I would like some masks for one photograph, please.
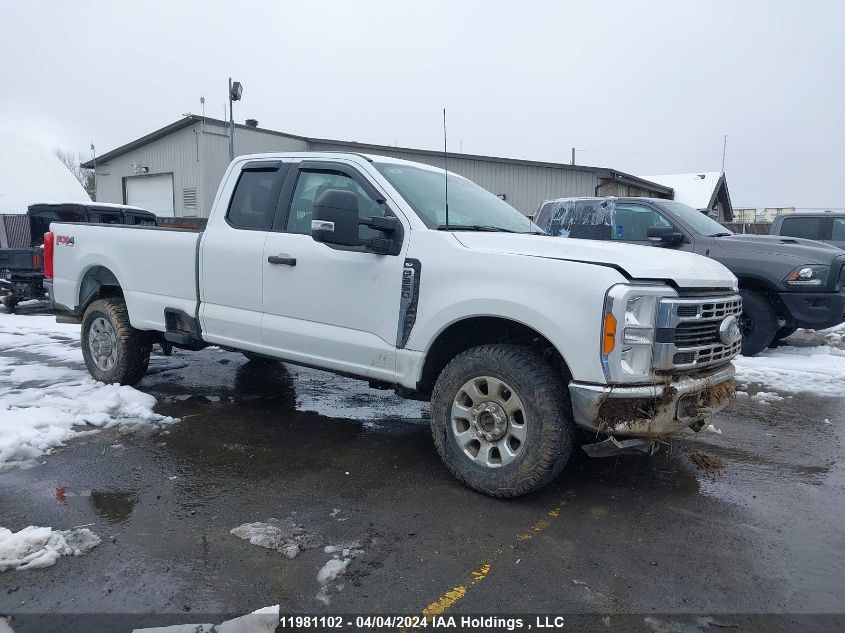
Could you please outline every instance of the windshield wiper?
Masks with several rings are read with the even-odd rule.
[[[470,231],[493,232],[499,232],[516,233],[517,231],[494,226],[476,225],[447,224],[449,225],[440,225],[436,227],[436,230],[449,230]]]
[[[716,233],[709,235],[707,236],[709,237],[722,237],[729,236],[733,235],[733,233],[727,232],[718,232],[720,233]]]

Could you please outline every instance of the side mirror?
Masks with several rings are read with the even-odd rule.
[[[320,194],[315,201],[312,211],[312,238],[316,241],[331,244],[347,246],[360,246],[361,242],[359,237],[358,226],[359,221],[357,196],[353,192],[336,189],[329,189]]]
[[[312,237],[315,241],[343,246],[358,247],[366,247],[368,251],[378,254],[397,254],[401,242],[394,238],[401,225],[396,217],[381,217],[359,218],[358,197],[353,192],[337,189],[331,189],[323,192],[315,201],[312,211]],[[359,232],[359,225],[366,226],[389,237],[361,239]]]
[[[649,241],[659,244],[671,246],[677,245],[683,243],[685,239],[684,233],[675,232],[674,228],[663,226],[652,226],[647,229],[647,237]]]

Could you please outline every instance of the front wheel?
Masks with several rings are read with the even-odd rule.
[[[778,326],[777,316],[772,306],[764,296],[756,292],[748,290],[740,290],[739,293],[742,299],[742,313],[739,320],[743,337],[741,349],[741,354],[745,356],[752,356],[764,350],[773,342]]]
[[[142,379],[148,368],[151,350],[151,343],[145,333],[132,327],[130,323],[126,306],[122,299],[110,298],[93,301],[86,310],[82,321],[81,344],[84,361],[91,376],[97,380],[109,384],[134,385]]]
[[[432,396],[431,424],[434,441],[439,454],[450,471],[461,483],[475,490],[496,497],[516,497],[540,488],[556,477],[569,459],[573,443],[574,427],[567,388],[545,360],[527,348],[508,343],[473,348],[458,355],[444,368],[436,382]]]

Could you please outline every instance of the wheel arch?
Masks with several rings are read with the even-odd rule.
[[[746,275],[737,275],[739,289],[755,292],[765,297],[775,311],[778,316],[787,320],[791,320],[791,314],[781,298],[777,288],[769,281],[758,277]]]
[[[530,326],[510,318],[498,316],[474,316],[462,318],[450,324],[438,333],[428,348],[417,385],[417,392],[424,396],[430,394],[439,374],[449,361],[462,352],[477,346],[500,343],[512,343],[521,344],[534,349],[553,366],[560,375],[565,386],[571,379],[572,373],[563,355],[546,337]]]
[[[81,279],[77,296],[77,309],[80,314],[84,312],[91,303],[98,299],[109,297],[123,297],[123,289],[116,275],[107,267],[100,265],[93,265],[86,270]]]

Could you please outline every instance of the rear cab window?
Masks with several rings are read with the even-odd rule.
[[[779,233],[780,235],[801,238],[816,240],[825,240],[824,229],[826,218],[816,217],[788,217],[783,219]]]
[[[280,169],[280,164],[269,164],[265,167],[254,168],[247,164],[241,173],[232,196],[226,216],[227,222],[234,228],[240,229],[269,231],[272,226],[278,201],[285,170]]]

